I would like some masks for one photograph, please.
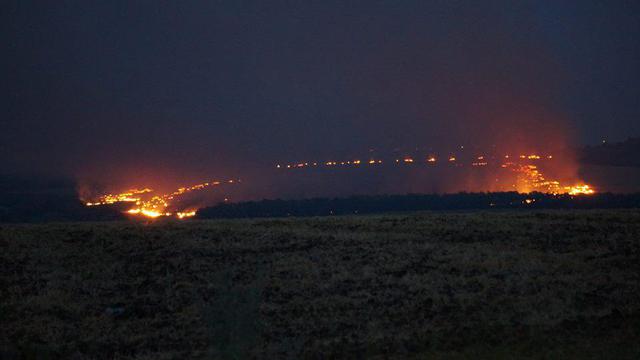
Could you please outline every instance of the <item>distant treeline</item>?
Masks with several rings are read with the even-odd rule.
[[[381,213],[411,211],[423,211],[505,209],[581,209],[604,208],[640,208],[640,194],[615,194],[605,193],[586,196],[554,195],[540,193],[522,194],[515,192],[491,193],[423,194],[368,196],[358,196],[343,198],[319,198],[300,200],[267,200],[236,203],[224,203],[198,210],[197,219],[226,218],[273,217],[300,216],[315,216]]]

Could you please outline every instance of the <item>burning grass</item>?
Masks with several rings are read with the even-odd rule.
[[[251,355],[261,358],[391,357],[430,356],[539,357],[574,357],[606,355],[631,358],[640,354],[640,213],[636,211],[555,211],[344,217],[271,220],[160,222],[149,224],[126,222],[93,224],[3,225],[0,229],[1,319],[0,344],[10,355],[48,354],[55,358],[195,358]]]
[[[192,217],[196,214],[196,209],[183,209],[175,210],[177,200],[184,196],[194,192],[223,185],[229,185],[240,182],[240,180],[229,179],[224,181],[213,180],[185,187],[181,187],[172,192],[166,193],[157,193],[153,190],[149,188],[127,190],[121,193],[100,195],[97,199],[85,202],[85,206],[96,206],[109,205],[121,203],[126,204],[130,204],[125,212],[127,214],[137,216],[143,216],[148,218],[169,217],[174,217],[180,219]]]
[[[427,167],[443,166],[461,168],[465,166],[470,169],[468,175],[475,175],[480,168],[486,170],[483,178],[477,178],[466,184],[465,190],[477,188],[481,191],[515,191],[528,194],[534,192],[557,195],[563,194],[576,195],[591,195],[596,192],[592,186],[578,180],[572,175],[569,180],[565,179],[559,180],[557,171],[546,171],[551,167],[558,167],[557,158],[551,155],[523,154],[518,156],[493,154],[489,155],[466,156],[465,161],[451,154],[446,161],[441,161],[433,154],[425,157],[421,160],[408,156],[394,160],[371,159],[367,161],[356,159],[352,160],[320,162],[302,162],[275,166],[278,171],[320,169],[324,168],[328,171],[338,171],[338,168],[369,168],[377,170],[390,166],[396,169],[400,166],[411,167],[423,165]],[[241,181],[232,179],[225,181],[210,181],[186,187],[180,187],[175,191],[167,193],[157,193],[150,188],[126,190],[120,193],[99,195],[96,199],[85,202],[86,206],[96,206],[118,204],[125,204],[125,214],[150,218],[171,217],[182,219],[197,215],[197,207],[184,207],[178,203],[186,195],[221,185],[230,185]],[[401,187],[393,190],[400,191]]]
[[[450,166],[493,167],[494,178],[505,177],[505,170],[511,180],[497,187],[491,186],[492,191],[515,191],[523,193],[539,192],[553,194],[590,195],[595,193],[595,189],[590,185],[576,179],[571,179],[572,185],[568,185],[554,178],[553,174],[544,175],[540,165],[552,164],[556,159],[553,155],[523,154],[516,156],[509,155],[499,156],[495,154],[474,156],[465,163],[455,155],[445,157],[446,161],[440,161],[438,157],[432,154],[427,156],[421,161],[408,156],[401,159],[390,160],[372,159],[364,162],[360,160],[330,161],[323,164],[327,167],[358,167],[370,165],[392,164],[410,166],[419,164],[433,166],[437,165]],[[283,165],[277,164],[276,169],[282,169],[297,170],[305,168],[311,168],[324,167],[322,162],[301,162]],[[478,191],[488,191],[487,187]],[[475,184],[479,187],[484,184]],[[562,162],[568,162],[567,158]]]

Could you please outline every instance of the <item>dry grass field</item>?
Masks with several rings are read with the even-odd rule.
[[[375,216],[140,223],[129,222],[28,225],[0,225],[0,358],[145,359],[218,358],[640,358],[640,211],[516,211],[512,212],[426,213]]]

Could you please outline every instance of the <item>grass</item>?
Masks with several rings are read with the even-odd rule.
[[[129,222],[28,225],[0,225],[0,347],[6,357],[41,358],[169,359],[176,358],[463,358],[639,358],[640,348],[640,211],[597,211],[491,212],[467,213],[422,213],[379,216],[139,223]]]

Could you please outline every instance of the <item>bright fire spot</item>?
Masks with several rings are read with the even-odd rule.
[[[595,190],[588,185],[584,184],[582,185],[578,185],[570,187],[565,187],[565,190],[567,190],[567,193],[571,195],[590,195],[595,193]]]
[[[183,218],[195,216],[196,212],[197,211],[187,211],[185,212],[176,212],[176,216],[180,219],[184,219]]]
[[[141,215],[152,218],[156,218],[162,216],[169,216],[172,214],[167,212],[163,213],[158,211],[146,209],[134,208],[136,209],[131,209],[126,212],[133,215]]]

